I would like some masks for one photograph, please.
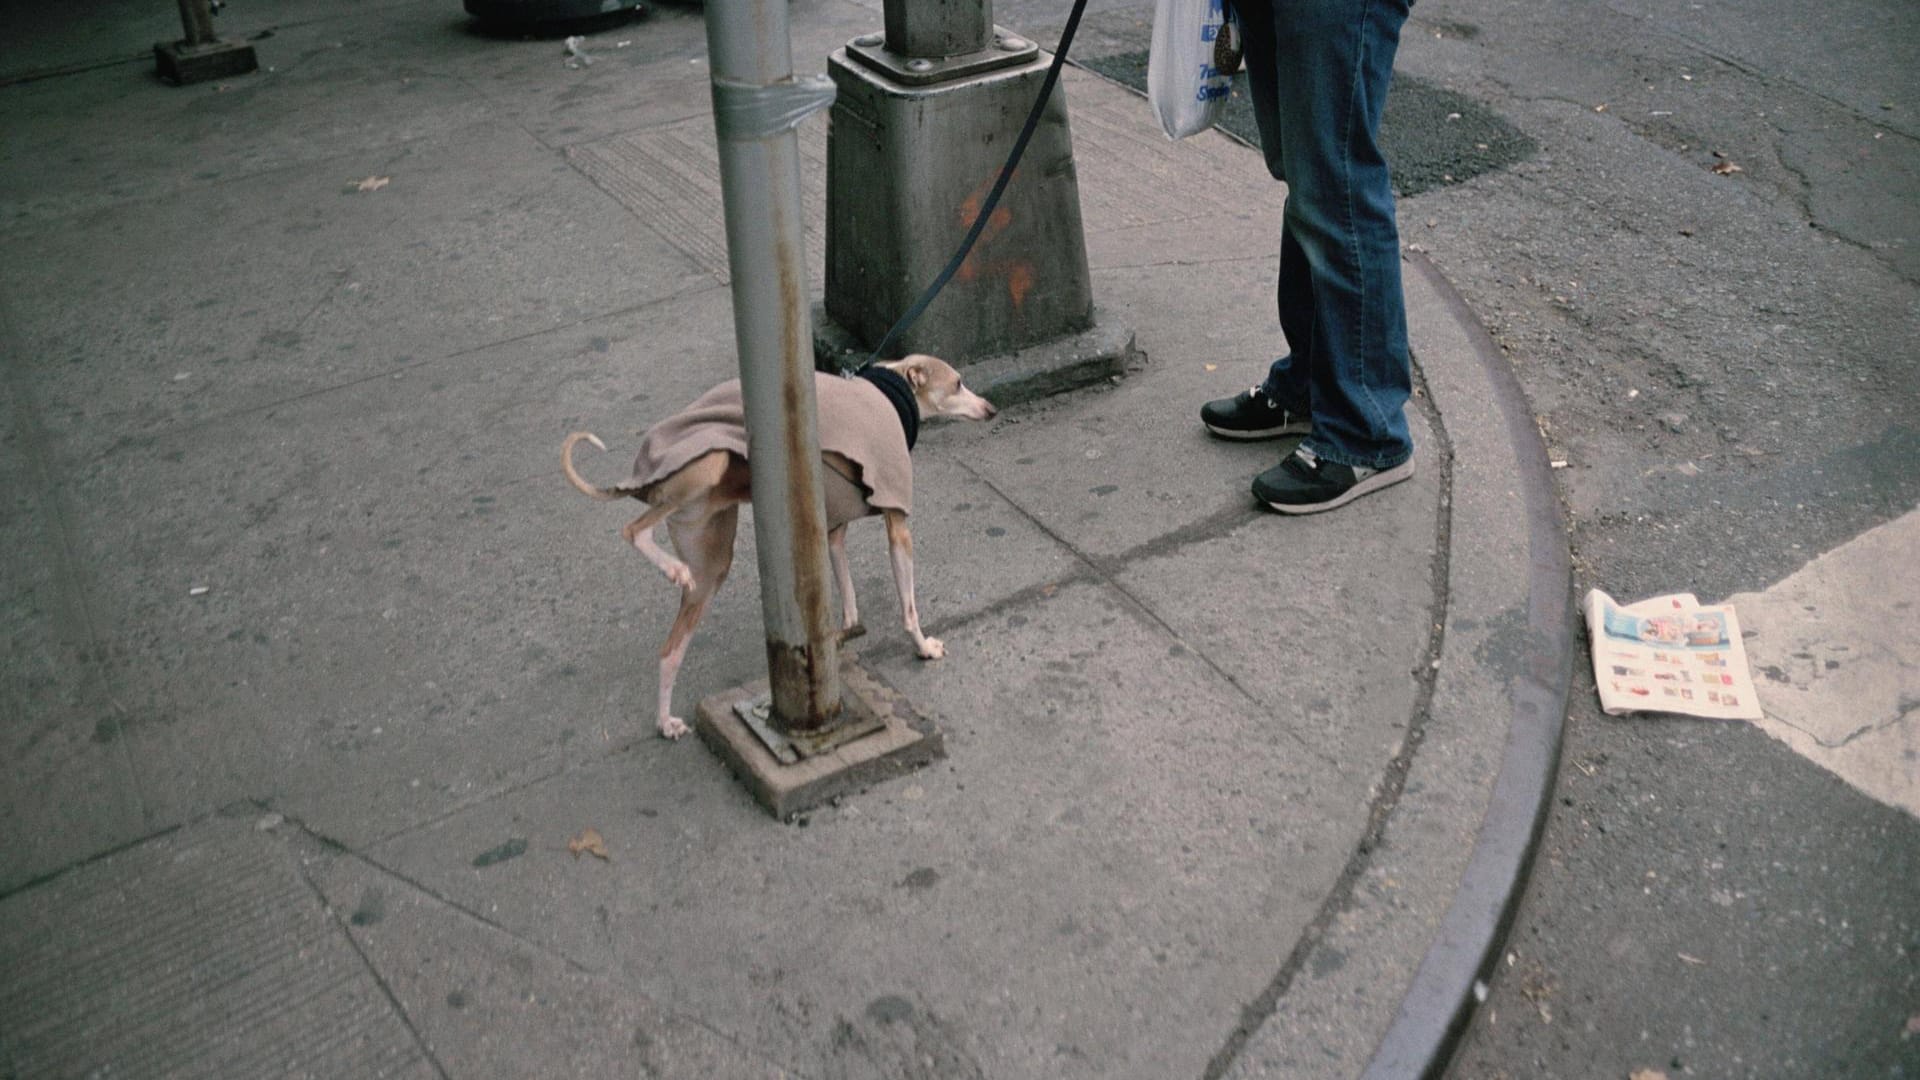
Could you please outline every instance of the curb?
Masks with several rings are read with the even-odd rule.
[[[1367,1080],[1441,1076],[1477,1004],[1476,986],[1492,969],[1521,894],[1543,826],[1558,767],[1575,645],[1570,556],[1562,511],[1553,486],[1545,447],[1517,378],[1465,301],[1427,257],[1410,253],[1403,264],[1432,287],[1465,330],[1493,395],[1492,405],[1521,461],[1514,480],[1525,508],[1528,543],[1527,648],[1512,685],[1513,712],[1506,747],[1487,810],[1456,894],[1392,1021],[1362,1075]]]

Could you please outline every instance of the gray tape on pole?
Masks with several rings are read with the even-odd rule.
[[[763,86],[713,78],[712,87],[716,133],[722,139],[740,141],[764,138],[795,128],[808,114],[831,105],[837,89],[829,76],[821,74]]]

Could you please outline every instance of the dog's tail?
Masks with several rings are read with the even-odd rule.
[[[607,448],[599,438],[589,432],[574,432],[566,437],[563,443],[562,454],[563,471],[567,479],[576,489],[592,498],[602,501],[611,501],[627,497],[627,493],[611,488],[598,488],[586,481],[577,471],[572,460],[572,454],[575,446],[582,441],[590,442],[603,452]]]

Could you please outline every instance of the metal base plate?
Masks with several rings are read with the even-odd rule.
[[[868,734],[850,734],[836,746],[808,758],[795,749],[792,763],[781,761],[748,721],[768,692],[764,681],[715,694],[699,702],[694,729],[764,808],[782,820],[840,796],[856,792],[944,757],[944,736],[928,717],[923,716],[902,696],[856,663],[841,657],[842,708],[867,728]]]
[[[1029,62],[1038,57],[1040,51],[1037,43],[996,24],[992,42],[985,49],[957,56],[940,58],[912,57],[893,52],[886,48],[883,34],[870,34],[849,40],[846,53],[877,72],[907,86],[919,86],[948,81]]]
[[[792,765],[805,758],[821,756],[847,743],[879,731],[885,726],[882,720],[868,711],[855,709],[844,710],[842,722],[820,733],[783,733],[774,726],[771,718],[772,698],[768,693],[733,703],[733,711],[781,764]]]

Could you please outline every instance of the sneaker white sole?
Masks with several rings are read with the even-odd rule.
[[[1410,459],[1395,467],[1378,471],[1359,481],[1335,498],[1320,503],[1306,504],[1286,504],[1262,500],[1268,507],[1283,514],[1300,515],[1328,511],[1345,505],[1361,496],[1407,479],[1415,474],[1414,458]]]
[[[1311,423],[1284,424],[1275,428],[1244,431],[1220,428],[1211,424],[1204,425],[1210,433],[1218,437],[1232,440],[1249,441],[1292,436],[1305,436],[1311,432]]]

